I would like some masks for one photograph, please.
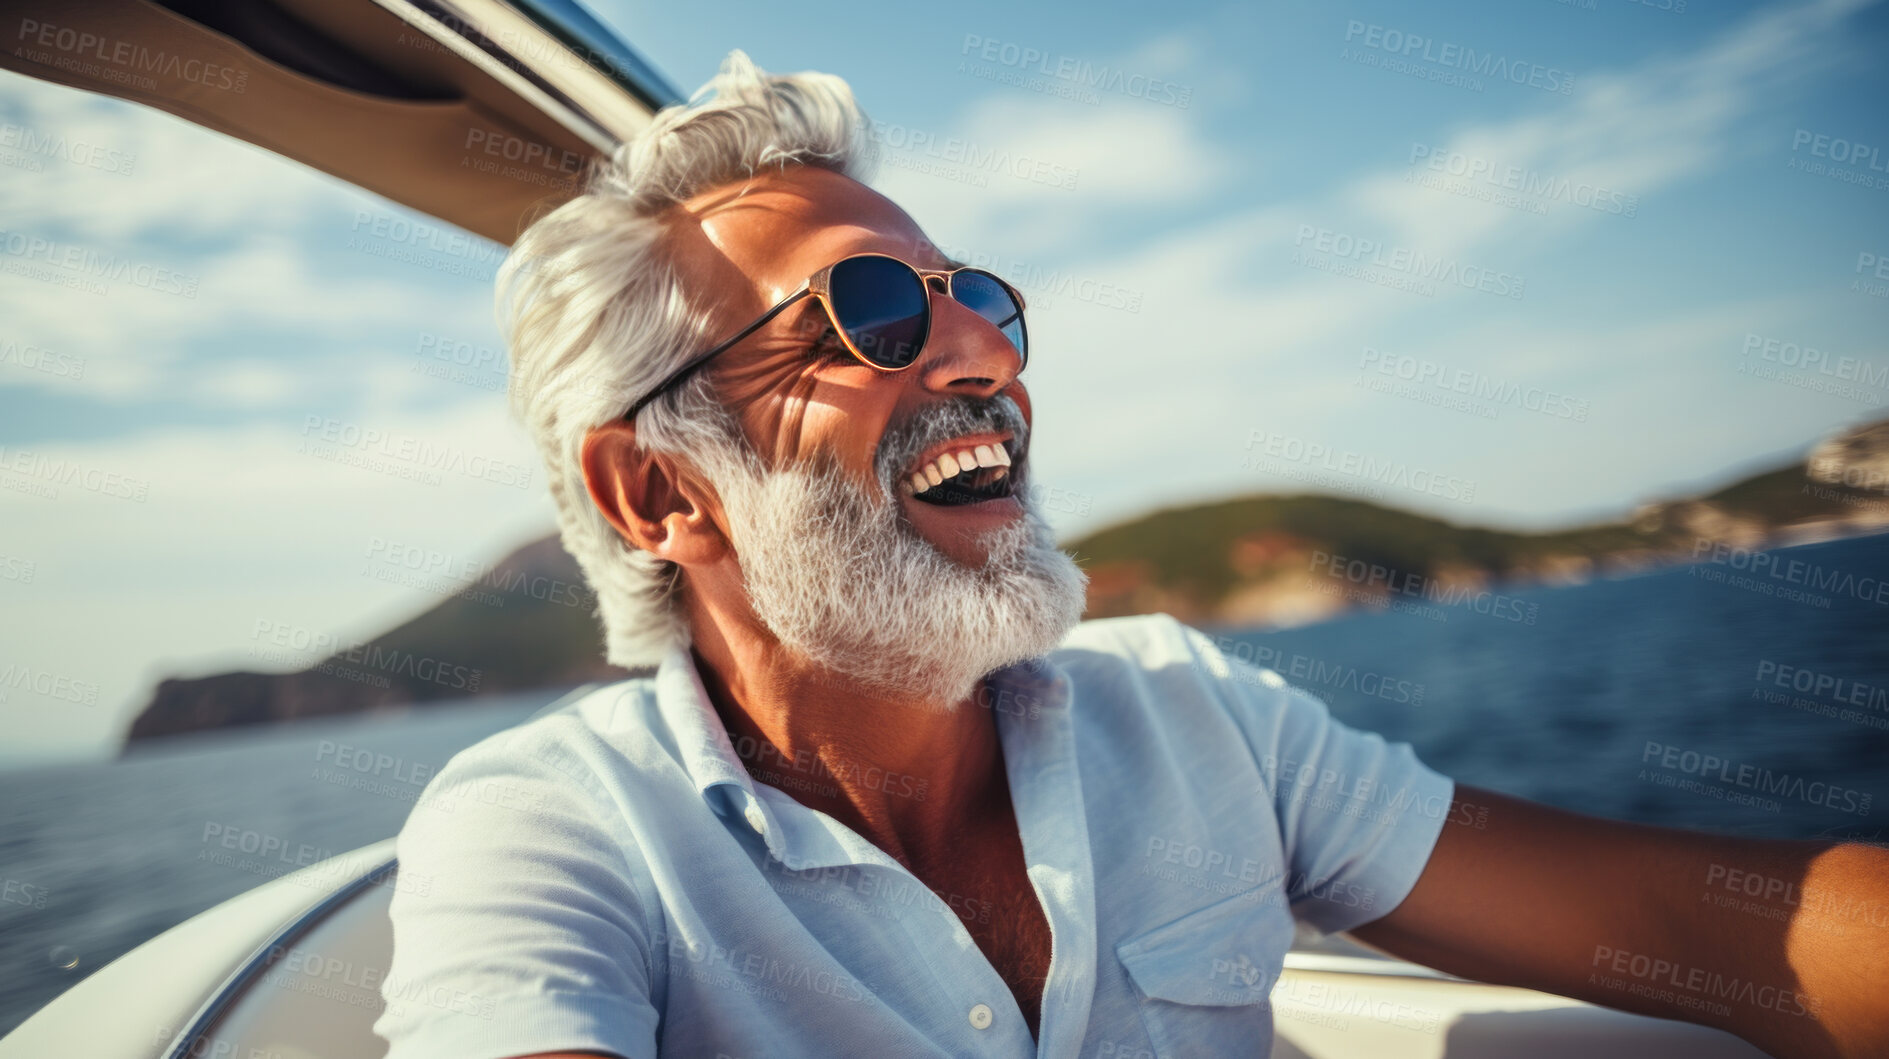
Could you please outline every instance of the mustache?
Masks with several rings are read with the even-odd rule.
[[[1029,426],[1016,402],[1009,395],[999,394],[989,398],[959,395],[922,407],[904,422],[888,427],[881,439],[874,465],[876,476],[890,494],[903,471],[928,448],[934,444],[967,434],[981,432],[1009,432],[1013,436],[1017,460],[1012,471],[1021,487],[1029,441]]]

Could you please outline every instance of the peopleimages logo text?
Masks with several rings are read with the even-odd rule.
[[[1623,193],[1598,185],[1536,170],[1420,143],[1413,143],[1408,163],[1413,166],[1537,198],[1630,218],[1637,214],[1638,196]]]
[[[1666,770],[1768,795],[1778,796],[1858,815],[1868,815],[1873,801],[1872,794],[1757,766],[1738,763],[1710,754],[1648,740],[1644,743],[1642,765],[1651,764]]]
[[[1515,299],[1524,297],[1526,282],[1524,277],[1446,258],[1426,254],[1406,247],[1386,245],[1375,240],[1309,224],[1299,224],[1294,242],[1297,248],[1403,274],[1428,283],[1441,283]]]
[[[1770,683],[1778,687],[1816,696],[1835,703],[1870,708],[1889,712],[1889,688],[1860,682],[1853,679],[1762,659],[1757,665],[1756,680],[1759,684]]]
[[[1332,578],[1380,590],[1388,596],[1414,597],[1446,606],[1462,606],[1474,613],[1532,626],[1537,623],[1540,604],[1483,588],[1476,583],[1458,583],[1316,549],[1312,554],[1310,569],[1315,573],[1322,569]]]
[[[1425,358],[1384,351],[1368,346],[1363,348],[1359,366],[1362,372],[1435,388],[1478,401],[1584,422],[1589,417],[1589,402],[1540,387],[1493,377],[1476,370],[1449,366]]]
[[[1451,500],[1473,502],[1476,486],[1474,482],[1399,461],[1346,450],[1335,450],[1319,442],[1309,442],[1290,435],[1250,430],[1245,449],[1248,469],[1270,469],[1261,459],[1281,460],[1315,466],[1328,471],[1381,485],[1407,489]]]
[[[1565,95],[1572,93],[1575,78],[1569,72],[1531,62],[1514,60],[1508,57],[1452,42],[1441,42],[1428,37],[1353,19],[1348,21],[1344,39],[1347,44],[1355,44],[1412,60]]]
[[[193,299],[197,297],[200,280],[198,276],[57,240],[15,231],[0,230],[0,251],[6,255],[64,270],[78,277],[119,282],[164,294],[172,294]]]
[[[82,30],[29,19],[21,19],[16,36],[16,54],[29,51],[31,45],[52,50],[27,56],[35,61],[100,77],[105,80],[144,89],[155,89],[158,83],[148,74],[240,94],[244,93],[249,72],[194,57],[152,48],[132,40],[118,40]],[[107,64],[118,69],[99,69],[93,62]]]
[[[1769,551],[1741,548],[1708,537],[1695,540],[1694,558],[1794,585],[1836,594],[1879,605],[1889,605],[1889,580],[1855,574],[1838,568],[1824,566]]]
[[[1596,945],[1592,966],[1631,978],[1609,980],[1597,971],[1591,974],[1588,982],[1681,1007],[1709,1011],[1722,1017],[1732,1014],[1726,1000],[1748,1006],[1769,1009],[1788,1015],[1814,1017],[1818,1007],[1816,999],[1798,992],[1668,960],[1605,945]]]
[[[1093,63],[1075,56],[1055,54],[1049,50],[967,33],[961,49],[961,55],[1022,72],[1035,74],[1088,90],[1114,93],[1185,109],[1191,102],[1193,87],[1116,66]]]
[[[1800,128],[1793,133],[1792,148],[1793,153],[1808,148],[1808,154],[1837,163],[1851,165],[1878,172],[1889,172],[1889,159],[1885,159],[1880,147],[1814,132]]]
[[[1080,170],[1056,162],[985,145],[959,137],[939,137],[928,131],[875,120],[868,125],[869,137],[876,143],[895,151],[906,152],[977,171],[994,172],[1064,190],[1076,190]]]

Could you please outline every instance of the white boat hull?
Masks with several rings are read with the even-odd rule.
[[[387,1048],[371,1030],[384,1005],[380,986],[393,954],[388,906],[399,881],[391,838],[276,879],[194,917],[126,954],[68,990],[0,1041],[0,1059],[85,1056],[89,1059],[381,1059]],[[1627,1014],[1529,990],[1469,983],[1391,959],[1294,951],[1272,995],[1275,1017],[1274,1059],[1589,1059],[1750,1059],[1763,1054],[1727,1034],[1697,1026]]]

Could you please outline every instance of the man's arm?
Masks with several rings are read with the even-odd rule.
[[[1413,891],[1391,914],[1353,931],[1357,938],[1398,956],[1477,981],[1528,987],[1624,1010],[1718,1026],[1780,1057],[1889,1057],[1889,849],[1860,844],[1741,839],[1591,818],[1459,785],[1447,822]]]
[[[594,793],[594,781],[558,739],[558,727],[526,725],[457,754],[428,784],[397,838],[400,878],[389,907],[394,953],[380,990],[387,1004],[373,1028],[388,1044],[387,1059],[436,1059],[467,1054],[560,1055],[644,1059],[655,1054],[660,1014],[652,1004],[649,918],[630,862],[641,850],[605,823],[607,800]]]

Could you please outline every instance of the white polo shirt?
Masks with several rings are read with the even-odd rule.
[[[398,838],[400,873],[425,881],[392,896],[395,950],[375,1031],[392,1043],[387,1059],[489,1059],[570,1050],[625,1056],[1071,1056],[1266,1055],[1272,1035],[1270,995],[1299,918],[1327,932],[1355,927],[1392,911],[1422,873],[1451,804],[1454,786],[1400,745],[1338,725],[1318,699],[1217,650],[1207,638],[1164,614],[1084,622],[1049,657],[992,674],[980,704],[994,712],[1030,878],[1054,935],[1038,1040],[964,924],[992,911],[976,900],[932,890],[849,828],[788,793],[837,780],[818,760],[763,760],[755,779],[737,756],[686,649],[673,649],[653,678],[621,682],[461,752],[434,778]],[[870,771],[852,778],[900,797],[925,798],[923,779]]]

